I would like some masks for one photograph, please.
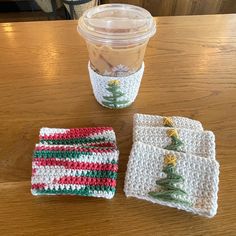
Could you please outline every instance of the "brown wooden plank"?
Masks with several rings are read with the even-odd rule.
[[[175,10],[173,15],[191,15],[191,9],[193,0],[177,0],[176,3],[176,5]]]
[[[190,15],[209,14],[214,14],[218,13],[221,5],[221,0],[213,0],[215,1],[209,0],[156,0],[148,0],[143,2],[143,6],[147,9],[155,16],[159,16],[180,15]]]
[[[220,13],[224,14],[229,13],[236,13],[236,1],[234,0],[222,0],[222,1],[219,12]]]
[[[147,1],[143,1],[143,7],[147,9],[151,12],[152,15],[157,16],[165,16],[172,15],[173,8],[175,0],[145,0]]]
[[[191,8],[190,13],[192,15],[196,15],[211,14],[215,14],[219,12],[219,9],[221,4],[221,0],[213,0],[215,1],[209,0],[195,0],[188,3],[191,4]]]
[[[139,0],[120,0],[122,1],[114,0],[104,0],[103,3],[125,3],[142,6],[152,13],[152,15],[157,16],[181,15],[196,15],[213,14],[224,13],[222,14],[229,13],[236,13],[236,0],[147,0],[143,1]]]
[[[102,3],[119,3],[130,4],[139,6],[143,6],[142,5],[143,0],[103,0]]]

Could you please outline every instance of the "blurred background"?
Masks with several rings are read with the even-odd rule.
[[[216,14],[223,14],[236,13],[236,0],[119,0],[56,0],[0,0],[0,22],[10,22],[29,21],[62,20],[78,19],[85,10],[98,4],[111,3],[126,3],[140,6],[150,11],[153,16],[162,16],[185,15],[193,15]]]

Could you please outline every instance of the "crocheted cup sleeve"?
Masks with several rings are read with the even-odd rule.
[[[50,145],[36,144],[36,145],[33,157],[32,166],[31,191],[33,195],[75,195],[86,196],[101,197],[110,199],[114,196],[116,188],[116,183],[118,167],[118,160],[119,152],[115,149],[109,149],[87,148],[77,146],[63,145]]]
[[[40,133],[39,140],[40,138],[40,143],[44,144],[57,145],[77,145],[88,146],[99,147],[116,148],[116,138],[114,130],[110,127],[90,127],[88,128],[77,128],[69,129],[47,128],[42,128],[40,129]]]
[[[113,109],[125,108],[133,103],[138,93],[144,71],[144,62],[141,68],[136,72],[132,74],[127,76],[123,76],[119,72],[119,76],[101,75],[96,72],[91,68],[89,62],[88,67],[91,83],[92,85],[93,93],[96,99],[102,106]]]
[[[183,117],[175,116],[169,117],[165,117],[156,115],[138,114],[138,113],[134,115],[133,121],[134,127],[139,126],[159,127],[167,126],[168,127],[182,128],[196,130],[203,131],[203,129],[202,125],[199,121]]]
[[[135,197],[166,206],[173,207],[207,217],[213,217],[217,212],[217,198],[219,177],[219,165],[216,160],[203,158],[189,154],[166,150],[142,143],[138,142],[133,144],[127,168],[124,190],[127,197]]]
[[[137,126],[134,132],[134,137],[133,135],[134,142],[138,141],[158,147],[170,150],[173,150],[183,152],[208,158],[215,159],[215,138],[214,134],[210,131],[196,131],[188,129],[183,129],[164,127],[147,127]]]

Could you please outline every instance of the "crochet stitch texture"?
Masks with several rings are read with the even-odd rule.
[[[40,133],[39,140],[40,138],[40,143],[44,144],[61,145],[74,145],[72,144],[88,146],[111,147],[116,147],[116,138],[114,130],[110,127],[90,127],[88,128],[76,128],[70,129],[48,128],[42,128],[40,129]]]
[[[75,146],[64,145],[52,145],[36,144],[32,165],[32,195],[51,194],[65,194],[111,198],[114,196],[115,192],[118,164],[118,158],[119,152],[115,149],[109,149],[87,148]]]
[[[163,127],[164,125],[164,118],[166,117],[156,115],[140,114],[138,114],[138,113],[134,115],[133,121],[134,127],[139,126],[159,127]],[[171,118],[173,123],[173,127],[178,128],[182,128],[196,130],[202,131],[203,129],[202,125],[199,121],[187,118],[185,117],[173,116],[169,118]]]
[[[217,200],[219,176],[219,165],[215,158],[215,135],[210,131],[204,131],[201,122],[183,117],[165,117],[152,115],[134,114],[133,141],[133,145],[129,159],[125,180],[124,190],[127,197],[131,196],[142,199],[165,206],[173,207],[204,216],[209,217],[213,217],[217,212]]]
[[[110,108],[123,108],[128,106],[133,103],[138,93],[144,71],[144,63],[143,63],[141,68],[136,72],[130,75],[122,77],[122,76],[117,77],[101,75],[97,73],[91,68],[90,64],[89,62],[88,67],[89,73],[94,95],[97,101],[103,106]],[[111,94],[108,87],[109,83],[113,81],[117,81],[119,84],[119,93],[125,94],[120,98],[117,98],[117,105],[112,107],[107,105],[107,101],[105,101],[104,97],[108,97],[112,95]],[[125,105],[122,101],[126,101]]]
[[[114,196],[116,188],[116,183],[118,167],[118,160],[119,152],[116,145],[116,139],[114,131],[111,127],[92,127],[88,128],[61,129],[55,128],[41,128],[39,137],[40,143],[36,144],[33,157],[32,166],[31,191],[33,195],[75,195],[101,197],[110,199]]]
[[[152,202],[171,207],[175,207],[190,212],[208,217],[213,217],[217,211],[217,201],[219,166],[217,161],[213,159],[208,159],[189,154],[174,151],[170,151],[163,149],[139,142],[133,144],[129,160],[125,181],[125,185],[124,190],[127,197],[132,196],[140,199],[144,199]],[[162,171],[164,164],[164,157],[169,154],[173,155],[177,157],[177,163],[176,167],[177,171],[185,180],[183,183],[179,184],[180,188],[185,190],[189,195],[183,196],[183,199],[191,203],[191,205],[178,204],[174,203],[161,201],[150,197],[148,193],[152,191],[156,191],[157,189],[156,181],[164,176]]]
[[[181,129],[177,128],[176,131],[178,132],[179,138],[183,143],[184,145],[180,147],[180,151],[196,155],[203,157],[215,159],[215,138],[214,134],[210,131],[196,131],[188,129]],[[134,130],[134,134],[133,138],[134,142],[140,141],[141,142],[163,148],[171,144],[171,139],[168,135],[168,131],[172,129],[168,127],[147,127],[137,126]]]

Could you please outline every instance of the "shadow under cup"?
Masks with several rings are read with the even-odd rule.
[[[86,41],[90,60],[88,68],[95,97],[100,104],[109,108],[123,108],[128,106],[133,103],[138,93],[144,69],[144,58],[146,47],[151,36],[155,33],[156,29],[155,21],[148,11],[142,8],[130,5],[122,4],[106,4],[87,10],[80,19],[78,25],[78,31]]]

